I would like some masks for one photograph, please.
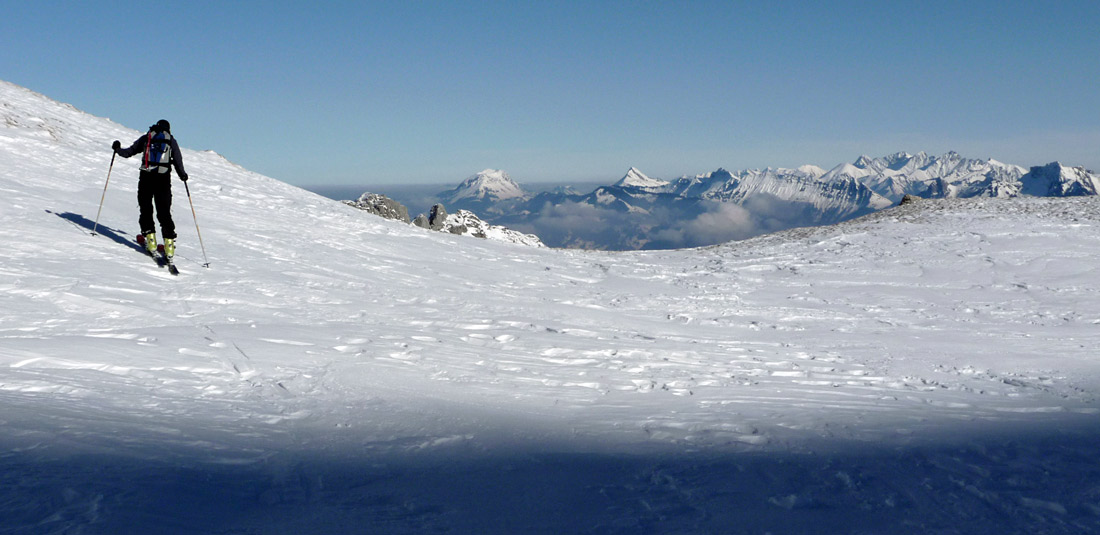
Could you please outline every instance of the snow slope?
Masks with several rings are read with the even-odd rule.
[[[830,227],[794,230],[706,249],[623,253],[565,251],[511,245],[429,231],[382,219],[240,168],[214,153],[184,150],[192,198],[207,253],[203,256],[186,196],[176,181],[179,278],[157,267],[128,242],[136,232],[136,161],[116,160],[95,237],[91,234],[114,139],[131,140],[140,133],[0,81],[0,533],[1100,533],[1100,354],[1100,198],[922,201]]]

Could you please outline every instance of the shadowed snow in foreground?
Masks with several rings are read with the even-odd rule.
[[[159,533],[168,534],[247,533],[325,534],[330,533],[914,533],[1002,534],[1007,533],[1100,533],[1100,465],[1096,461],[1100,427],[1078,419],[1058,419],[1050,424],[997,429],[959,430],[949,436],[894,445],[823,441],[794,452],[705,452],[595,453],[542,451],[537,445],[495,451],[471,446],[402,455],[360,456],[352,452],[272,452],[263,461],[244,465],[204,464],[184,457],[167,462],[153,460],[164,452],[149,451],[146,458],[99,454],[39,458],[34,449],[0,456],[0,496],[7,533]]]

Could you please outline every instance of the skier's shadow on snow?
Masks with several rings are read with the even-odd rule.
[[[92,235],[100,234],[110,239],[119,244],[124,245],[139,252],[143,252],[142,248],[133,240],[124,235],[117,229],[113,229],[103,225],[98,225],[93,221],[88,219],[82,215],[69,212],[58,213],[48,210],[44,211],[55,215],[77,226],[87,230]]]

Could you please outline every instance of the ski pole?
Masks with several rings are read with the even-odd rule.
[[[196,231],[200,242],[200,246],[202,250],[205,262],[204,267],[209,268],[209,263],[208,259],[206,255],[205,249],[197,221],[197,218],[195,214],[195,211],[189,190],[189,186],[187,185],[187,181],[183,181],[191,209],[193,217],[196,227]]]
[[[98,219],[100,215],[104,201],[111,172],[113,168],[113,163],[115,160],[116,153],[113,152],[104,188],[96,218],[94,226],[93,225],[92,235],[95,236],[98,224]]]

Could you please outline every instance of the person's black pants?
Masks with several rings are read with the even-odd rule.
[[[171,190],[171,173],[140,172],[137,194],[140,213],[139,218],[139,225],[143,233],[155,230],[153,216],[155,207],[156,217],[160,224],[162,237],[166,239],[176,239],[175,227],[171,214],[172,195]]]

